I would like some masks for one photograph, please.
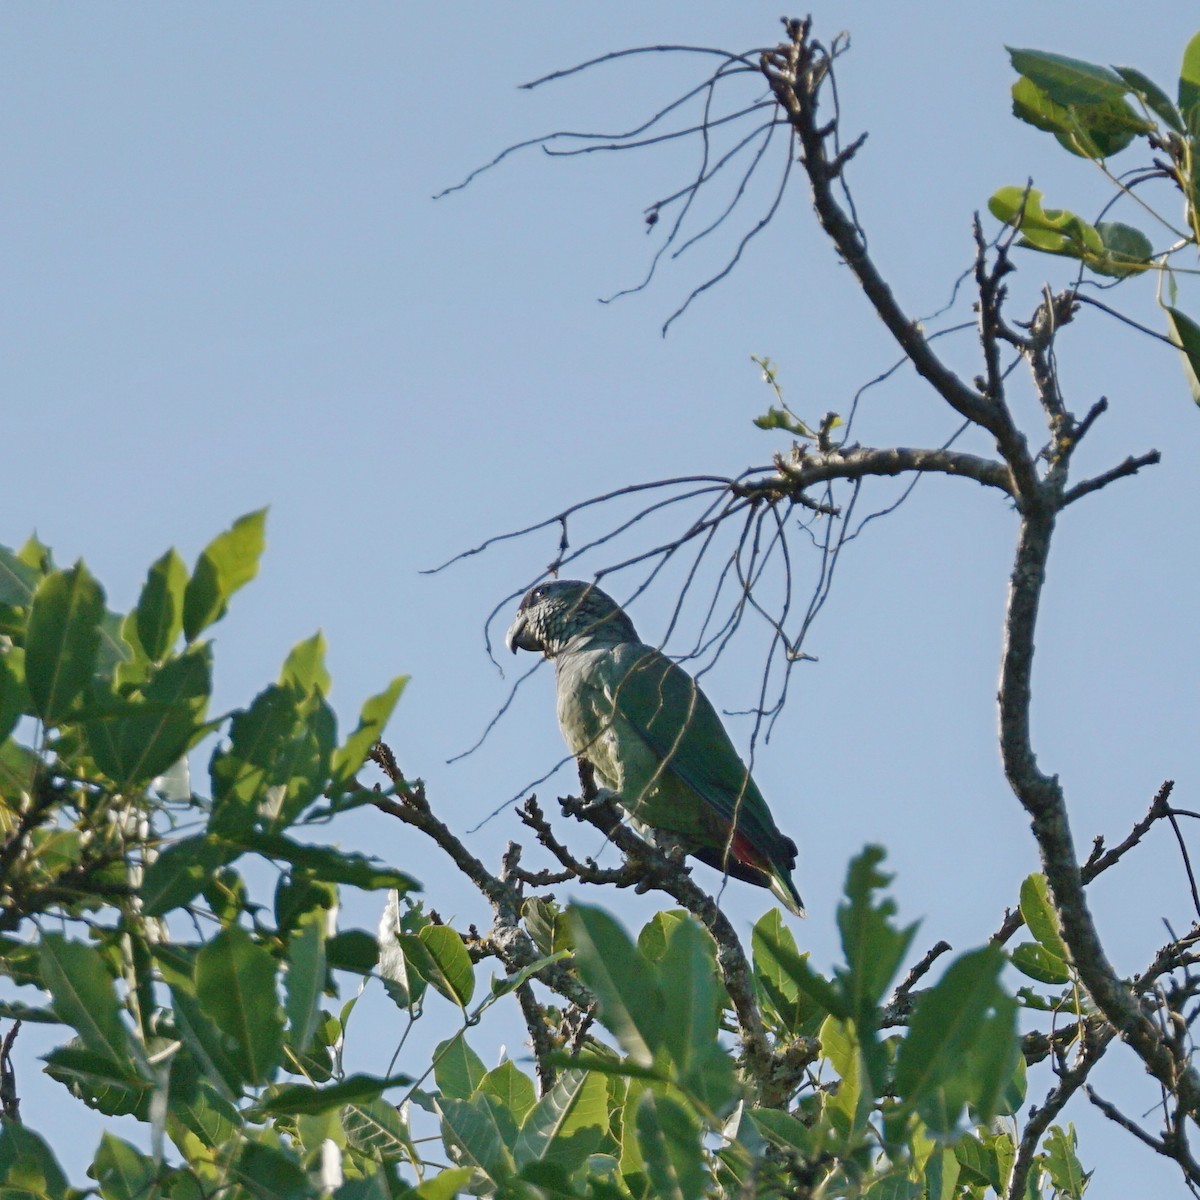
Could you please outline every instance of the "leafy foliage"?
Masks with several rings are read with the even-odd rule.
[[[1114,186],[1114,199],[1134,199],[1145,213],[1158,217],[1159,227],[1174,230],[1174,219],[1149,206],[1141,189],[1155,181],[1166,181],[1184,201],[1185,227],[1168,247],[1157,249],[1143,230],[1119,221],[1101,220],[1091,223],[1067,209],[1043,207],[1041,192],[1029,185],[1001,187],[989,200],[991,214],[1021,233],[1021,246],[1077,260],[1095,274],[1120,279],[1153,271],[1159,275],[1158,300],[1163,309],[1171,341],[1179,348],[1193,399],[1200,404],[1200,342],[1195,321],[1177,308],[1175,271],[1172,266],[1182,254],[1194,255],[1200,240],[1200,40],[1198,33],[1184,50],[1174,101],[1161,86],[1133,67],[1105,67],[1043,51],[1009,48],[1010,59],[1019,76],[1012,89],[1014,115],[1037,129],[1051,133],[1069,153],[1095,162]],[[1109,172],[1107,160],[1137,145],[1158,156],[1118,178]]]
[[[410,898],[418,884],[404,872],[308,839],[313,821],[361,800],[354,774],[400,693],[399,682],[366,704],[360,726],[339,746],[319,637],[298,645],[275,682],[225,722],[210,761],[211,797],[176,787],[173,763],[214,729],[206,720],[212,647],[197,637],[256,566],[260,522],[245,518],[201,555],[205,621],[184,618],[191,578],[173,550],[152,565],[136,611],[122,618],[106,613],[103,590],[82,565],[63,571],[4,552],[12,601],[2,662],[15,715],[2,753],[23,769],[4,778],[0,969],[16,988],[42,987],[51,1004],[24,1012],[62,1025],[68,1040],[48,1056],[48,1071],[79,1101],[103,1114],[127,1113],[164,1130],[173,1150],[159,1157],[105,1133],[90,1169],[104,1197],[195,1196],[220,1188],[235,1196],[449,1196],[464,1188],[481,1195],[615,1197],[771,1194],[817,1172],[831,1195],[937,1192],[952,1171],[961,1195],[981,1195],[1014,1143],[991,1129],[1018,1061],[1013,1002],[998,982],[1004,954],[990,947],[960,956],[916,1003],[907,1037],[887,1031],[887,998],[916,928],[897,926],[877,846],[852,862],[838,919],[846,961],[827,978],[808,963],[775,909],[754,928],[753,986],[777,1042],[800,1048],[792,1078],[769,1106],[747,1085],[728,1034],[732,1013],[711,935],[685,910],[662,911],[634,939],[603,909],[532,900],[525,917],[545,955],[477,998],[476,966],[464,935],[432,919]],[[595,1030],[553,1056],[558,1069],[539,1083],[511,1060],[488,1072],[466,1036],[488,1008],[560,964],[594,997]],[[354,1004],[327,1013],[344,970],[376,975],[411,1018],[434,996],[463,1022],[421,1072],[345,1075],[334,1052]],[[62,1198],[71,1190],[50,1145],[9,1115],[0,1134],[0,1186]],[[349,951],[361,932],[332,929],[339,887],[391,888],[377,952]],[[1028,924],[1048,953],[1062,954],[1044,888],[1030,882],[1021,897]],[[397,1097],[413,1102],[436,1119],[449,1169],[432,1168]],[[1065,1181],[1077,1167],[1070,1138],[1059,1130],[1046,1150],[1046,1171]],[[273,903],[252,900],[246,857],[271,867],[278,879]],[[35,914],[65,918],[68,932],[40,931]],[[100,652],[104,630],[116,630],[109,655]]]

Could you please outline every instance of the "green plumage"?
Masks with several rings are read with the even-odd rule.
[[[690,675],[655,648],[640,641],[628,616],[602,590],[586,583],[563,580],[540,585],[525,596],[506,638],[510,648],[542,651],[556,666],[559,726],[572,753],[591,762],[599,783],[617,794],[623,807],[636,821],[674,836],[697,858],[731,875],[771,889],[792,912],[803,915],[803,905],[790,877],[797,851],[793,842],[779,831],[758,787],[738,755],[713,706]]]

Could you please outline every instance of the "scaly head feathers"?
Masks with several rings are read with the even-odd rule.
[[[609,595],[594,584],[575,580],[553,580],[535,586],[523,597],[513,623],[506,634],[505,643],[514,654],[518,648],[541,652],[548,658],[553,658],[574,642],[577,647],[586,644],[613,644],[639,641],[631,620]]]

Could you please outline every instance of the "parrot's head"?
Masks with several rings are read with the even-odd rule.
[[[551,580],[533,587],[523,598],[505,638],[506,645],[514,653],[519,649],[542,652],[548,659],[557,656],[575,639],[582,639],[577,645],[592,641],[614,642],[637,641],[637,635],[630,619],[611,597],[594,584],[576,580]]]

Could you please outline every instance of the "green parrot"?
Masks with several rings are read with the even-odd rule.
[[[737,753],[716,711],[692,677],[657,649],[640,641],[628,615],[600,588],[582,581],[556,580],[537,585],[524,596],[505,640],[509,650],[539,651],[556,666],[558,722],[571,753],[589,760],[601,785],[612,791],[636,823],[670,835],[701,861],[733,877],[769,888],[791,913],[804,917],[804,906],[791,877],[797,854],[796,844],[779,830],[759,789]]]

